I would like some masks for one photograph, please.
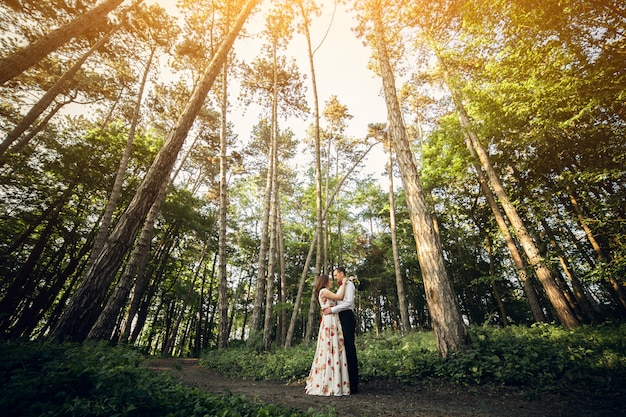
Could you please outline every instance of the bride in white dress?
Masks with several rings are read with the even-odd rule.
[[[315,355],[307,381],[305,390],[308,395],[338,396],[350,394],[350,387],[348,375],[346,355],[344,345],[342,326],[337,314],[322,315]],[[340,284],[340,288],[336,294],[331,291],[332,279],[329,275],[320,275],[316,281],[314,289],[322,310],[327,307],[335,305],[339,301],[343,299],[345,286]]]

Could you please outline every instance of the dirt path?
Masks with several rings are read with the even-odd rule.
[[[337,417],[357,416],[362,417],[380,417],[384,416],[405,417],[455,417],[478,416],[509,417],[540,417],[584,416],[609,417],[626,415],[626,405],[622,400],[614,398],[584,398],[579,395],[573,395],[569,398],[557,397],[547,397],[532,401],[527,400],[516,390],[510,388],[497,390],[488,387],[432,386],[412,386],[384,383],[361,382],[359,394],[351,396],[335,397],[319,397],[305,395],[303,384],[286,384],[281,382],[244,380],[226,377],[214,370],[200,367],[197,359],[160,358],[150,360],[147,365],[152,369],[168,372],[185,385],[218,394],[244,395],[250,399],[255,398],[269,404],[281,404],[304,411],[311,408],[317,411],[325,411],[330,407],[335,409]]]

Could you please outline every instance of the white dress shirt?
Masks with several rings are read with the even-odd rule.
[[[339,301],[336,305],[331,308],[331,313],[338,313],[345,310],[354,310],[355,287],[354,283],[348,279],[345,284],[346,286],[343,300]]]

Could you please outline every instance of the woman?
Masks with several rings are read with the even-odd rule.
[[[342,328],[337,314],[322,315],[319,331],[315,355],[307,381],[305,391],[310,395],[338,396],[350,394],[350,388]],[[314,290],[322,310],[327,307],[334,305],[344,297],[345,285],[341,285],[348,278],[344,278],[340,284],[340,289],[336,294],[331,291],[332,279],[329,275],[320,275],[315,283]]]

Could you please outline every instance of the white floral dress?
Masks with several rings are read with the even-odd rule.
[[[342,327],[337,314],[322,315],[322,319],[320,325],[315,355],[307,381],[305,390],[308,395],[338,396],[350,394],[350,388]],[[334,301],[324,297],[320,294],[318,298],[322,310],[327,307],[336,305]]]

